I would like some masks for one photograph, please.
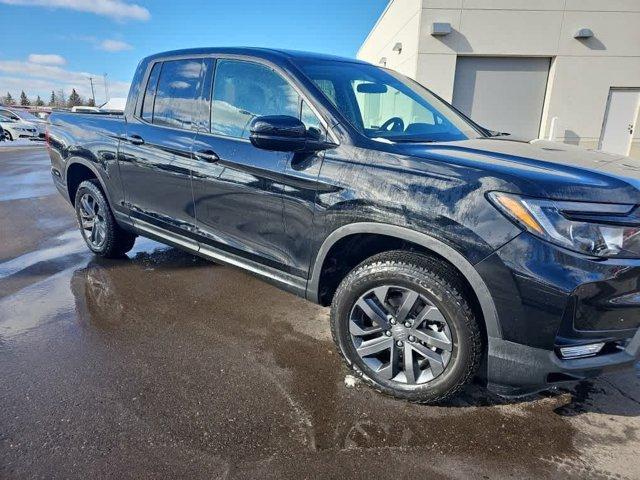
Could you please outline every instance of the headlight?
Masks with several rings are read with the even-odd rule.
[[[539,237],[563,247],[588,255],[601,257],[640,258],[640,217],[634,212],[636,205],[622,204],[609,204],[578,202],[558,201],[525,197],[499,192],[492,192],[487,195],[497,208],[518,225]]]

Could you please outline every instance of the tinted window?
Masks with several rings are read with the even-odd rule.
[[[266,115],[282,115],[299,116],[299,95],[283,78],[268,67],[250,62],[227,60],[219,60],[217,65],[214,81],[213,98],[211,116],[211,132],[218,134],[241,138],[248,138],[250,133],[248,126],[255,117]]]
[[[214,63],[212,59],[205,59],[202,64],[203,72],[201,77],[202,81],[202,86],[198,88],[198,95],[195,106],[193,117],[194,127],[201,131],[210,132],[210,120],[211,116],[210,107],[211,81],[212,83]]]
[[[192,129],[192,121],[197,97],[200,93],[199,89],[202,60],[182,60],[168,61],[163,63],[158,82],[153,112],[153,124],[188,129]]]
[[[313,138],[319,140],[325,140],[324,128],[322,124],[318,118],[305,101],[302,102],[302,103],[300,120],[304,123],[307,130],[308,135]]]
[[[150,74],[146,89],[144,94],[142,110],[141,114],[142,118],[150,122],[152,121],[153,113],[153,104],[155,97],[156,90],[159,74],[162,64],[160,63],[155,63]]]

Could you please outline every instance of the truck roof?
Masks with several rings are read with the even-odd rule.
[[[335,61],[353,63],[369,64],[368,63],[357,59],[326,54],[284,49],[253,47],[205,47],[201,48],[182,49],[167,51],[154,54],[145,58],[145,60],[151,60],[158,58],[187,55],[225,54],[248,55],[275,61],[283,59],[313,61]]]

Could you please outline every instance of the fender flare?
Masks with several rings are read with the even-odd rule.
[[[318,251],[315,259],[310,277],[307,284],[306,298],[318,304],[320,275],[326,257],[332,246],[342,238],[355,234],[367,233],[383,235],[403,239],[419,245],[441,256],[451,263],[463,275],[470,285],[478,299],[486,325],[488,337],[501,338],[501,331],[496,308],[489,290],[484,281],[472,264],[461,254],[457,250],[437,239],[423,233],[395,225],[370,222],[359,222],[340,227],[332,232],[325,240]]]
[[[79,164],[86,167],[91,170],[95,177],[97,178],[110,206],[112,204],[109,192],[103,179],[104,172],[95,166],[95,164],[81,157],[72,157],[67,160],[65,167],[64,178],[64,182],[70,202],[71,200],[69,193],[68,176],[68,172],[72,165]]]

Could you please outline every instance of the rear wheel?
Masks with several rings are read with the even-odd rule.
[[[331,314],[331,321],[333,337],[347,364],[367,382],[381,392],[400,398],[418,402],[438,402],[450,398],[472,379],[478,368],[482,353],[482,335],[466,296],[465,289],[458,275],[446,264],[436,259],[411,252],[393,251],[374,256],[356,267],[341,283],[333,299]]]
[[[122,256],[132,248],[135,242],[135,235],[122,229],[116,222],[106,199],[96,180],[87,180],[80,183],[75,196],[75,207],[79,226],[84,239],[91,251],[100,256],[111,258]]]

